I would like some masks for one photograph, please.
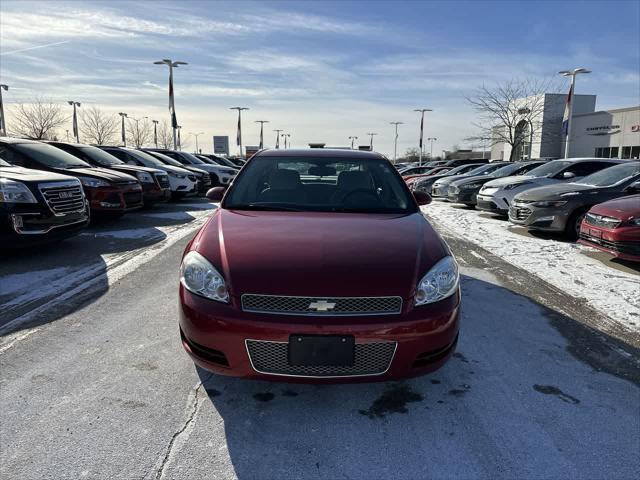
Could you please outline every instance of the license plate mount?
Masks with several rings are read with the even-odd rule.
[[[354,365],[355,349],[355,340],[353,336],[349,335],[294,335],[289,336],[288,359],[289,364],[295,366],[319,366],[350,367]]]

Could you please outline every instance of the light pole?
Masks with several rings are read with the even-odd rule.
[[[204,132],[200,132],[196,133],[189,133],[195,137],[195,143],[196,147],[195,151],[196,153],[200,153],[199,150],[198,140],[198,136],[204,134]]]
[[[127,118],[127,113],[122,112],[118,112],[121,117],[121,139],[124,147],[126,147],[126,137],[125,122],[125,118]]]
[[[394,149],[394,163],[396,162],[397,158],[397,151],[398,131],[398,125],[405,123],[403,122],[391,122],[389,123],[395,126]]]
[[[69,130],[67,129],[65,130],[66,134],[66,141],[69,142],[70,140],[69,134]]]
[[[154,64],[159,65],[167,65],[169,68],[169,109],[171,118],[171,122],[173,130],[174,149],[177,149],[178,146],[177,133],[178,124],[175,109],[174,93],[173,80],[173,68],[176,68],[180,65],[187,65],[187,62],[179,61],[173,61],[170,59],[165,59],[158,61],[154,62]]]
[[[373,151],[373,137],[378,134],[376,133],[368,133],[366,134],[370,136],[370,150]]]
[[[358,139],[358,137],[356,136],[350,136],[348,137],[351,142],[351,148],[353,151],[354,147],[354,141]]]
[[[80,143],[77,116],[77,112],[76,108],[81,106],[81,102],[72,101],[68,101],[68,104],[72,106],[73,108],[73,115],[72,124],[73,134],[77,143]]]
[[[430,141],[430,160],[433,160],[433,142],[438,140],[434,137],[429,137],[428,136],[427,141]]]
[[[291,139],[290,141],[291,135],[287,133],[286,136],[285,141],[286,147],[284,148],[291,148]]]
[[[6,124],[2,97],[2,90],[8,91],[9,87],[5,84],[0,84],[0,136],[6,136],[7,134]]]
[[[422,113],[421,114],[420,132],[419,147],[420,150],[419,155],[419,165],[422,165],[423,147],[423,142],[424,120],[424,113],[426,112],[430,112],[433,110],[429,109],[423,109],[414,109],[414,111]]]
[[[558,73],[566,77],[571,77],[571,84],[567,100],[563,117],[563,130],[565,130],[566,138],[564,158],[569,158],[569,150],[571,130],[572,123],[573,101],[575,87],[576,75],[583,73],[591,73],[591,70],[584,68],[577,68],[571,71],[561,71]]]
[[[177,147],[181,152],[181,130],[182,126],[178,125],[176,128],[177,132]]]
[[[157,130],[158,120],[152,120],[152,122],[154,125],[154,142],[155,148],[158,148],[158,143]]]
[[[260,123],[260,139],[259,148],[261,151],[264,147],[263,128],[265,123],[269,123],[269,121],[263,120],[258,120],[254,122],[256,123]]]
[[[243,157],[242,144],[241,119],[241,112],[244,110],[249,110],[249,108],[247,107],[232,107],[229,109],[233,110],[237,110],[238,112],[238,116],[237,137],[237,145],[239,146],[240,150],[240,157]]]
[[[288,147],[288,141],[287,141],[290,136],[290,134],[284,133],[282,133],[281,136],[282,137],[284,138],[284,149],[287,149]]]
[[[276,132],[276,141],[275,148],[278,149],[279,149],[280,145],[280,140],[279,142],[280,134],[283,130],[281,129],[275,129],[272,131]]]

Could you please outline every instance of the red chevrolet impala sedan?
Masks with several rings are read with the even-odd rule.
[[[221,205],[187,246],[182,261],[180,276],[180,334],[184,348],[199,367],[220,374],[268,380],[323,382],[387,380],[424,374],[440,368],[454,352],[459,330],[460,296],[458,267],[449,248],[420,212],[419,205],[429,203],[429,195],[417,191],[414,198],[391,163],[379,154],[363,151],[311,149],[307,150],[265,150],[254,155],[225,193],[222,186],[208,191],[209,199],[222,200]]]

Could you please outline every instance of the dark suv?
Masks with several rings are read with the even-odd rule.
[[[66,238],[75,234],[88,225],[90,219],[88,205],[80,181],[76,178],[55,173],[29,169],[13,166],[0,158],[0,244],[9,248],[16,248]]]
[[[81,182],[84,191],[89,201],[92,215],[99,213],[121,214],[143,206],[142,188],[139,182],[133,177],[127,174],[105,169],[92,167],[87,163],[51,145],[36,141],[6,137],[0,137],[0,157],[12,165],[58,173],[75,177]]]

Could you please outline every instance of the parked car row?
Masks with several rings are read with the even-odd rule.
[[[11,248],[69,237],[88,225],[92,216],[106,215],[117,216],[161,202],[205,194],[211,186],[225,186],[230,184],[242,165],[213,155],[193,155],[186,152],[157,149],[137,149],[121,147],[87,145],[54,141],[37,141],[0,136],[0,240]]]
[[[512,223],[533,230],[561,233],[570,239],[608,252],[617,257],[633,261],[640,261],[640,181],[640,161],[634,160],[587,158],[575,158],[556,160],[536,160],[510,163],[497,161],[482,165],[469,165],[471,171],[460,167],[446,171],[435,169],[416,177],[404,177],[411,191],[422,191],[430,194],[434,199],[468,206],[506,218]]]

